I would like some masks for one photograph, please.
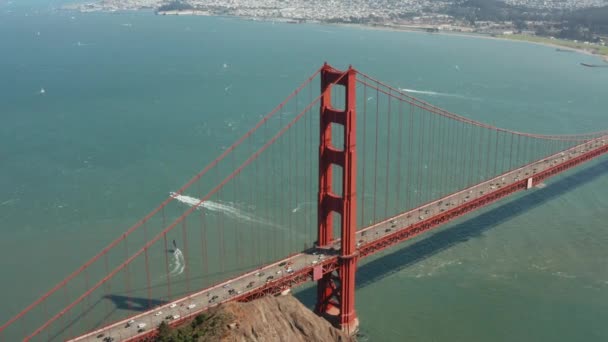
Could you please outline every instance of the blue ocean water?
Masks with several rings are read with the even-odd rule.
[[[149,12],[110,14],[82,14],[55,10],[61,2],[33,1],[9,4],[0,1],[0,236],[1,304],[0,321],[6,321],[145,214],[236,139],[325,61],[340,67],[352,66],[453,112],[505,128],[538,133],[575,133],[606,129],[608,70],[580,67],[579,62],[599,62],[594,56],[556,52],[553,48],[523,43],[455,36],[373,30],[320,25],[293,25],[211,17],[158,17]],[[551,182],[547,188],[527,193],[397,249],[393,249],[363,264],[358,274],[357,306],[363,335],[372,341],[416,340],[421,341],[536,341],[607,340],[608,330],[601,319],[608,314],[608,289],[606,192],[608,163],[600,160]],[[300,295],[307,304],[311,295],[305,289]]]

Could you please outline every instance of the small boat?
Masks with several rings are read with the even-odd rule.
[[[581,63],[583,62],[579,63],[583,66],[588,67],[595,67],[593,68],[602,67],[608,67],[608,65],[599,65],[595,64]]]
[[[43,88],[41,88],[39,93],[42,95],[44,95],[46,92],[47,91]]]

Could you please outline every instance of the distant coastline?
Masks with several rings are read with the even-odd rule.
[[[344,23],[336,24],[324,24],[345,27],[382,30],[391,31],[418,32],[429,32],[433,34],[456,36],[517,42],[528,43],[550,47],[554,48],[558,51],[569,51],[598,57],[608,64],[608,47],[599,47],[594,49],[581,43],[570,41],[535,36],[517,35],[496,35],[484,34],[476,32],[449,31],[441,30],[431,32],[427,27],[421,27],[401,25],[384,25],[352,24]]]
[[[606,63],[608,63],[608,46],[602,46],[590,45],[575,41],[563,40],[539,36],[516,34],[510,34],[494,35],[476,32],[470,27],[458,27],[453,30],[446,30],[428,25],[418,25],[371,23],[343,23],[329,22],[318,20],[302,20],[291,18],[265,17],[258,17],[218,14],[208,10],[192,9],[155,11],[155,15],[168,16],[205,16],[228,17],[244,20],[257,21],[269,21],[282,23],[299,24],[303,24],[307,23],[343,27],[392,31],[415,32],[427,32],[432,34],[436,34],[488,39],[503,40],[529,43],[556,48],[556,51],[570,51],[599,57]],[[84,10],[77,6],[69,5],[63,8],[70,10],[78,10],[82,12],[118,12],[114,10],[106,10],[102,8],[97,8],[93,10]],[[134,11],[143,10],[150,11],[149,7],[129,9]]]

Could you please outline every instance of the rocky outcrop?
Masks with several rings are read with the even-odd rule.
[[[165,331],[158,337],[157,341],[195,341],[254,342],[283,341],[288,342],[333,341],[350,342],[355,340],[334,327],[327,321],[312,312],[291,295],[274,297],[266,297],[247,303],[239,303],[233,302],[222,305],[197,317],[189,323],[172,331]]]
[[[275,297],[267,297],[247,303],[229,303],[220,309],[234,318],[234,325],[221,341],[287,341],[291,342],[302,341],[355,341],[348,336],[332,326],[329,322],[315,314],[290,295]]]

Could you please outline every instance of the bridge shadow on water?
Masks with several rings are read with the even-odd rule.
[[[93,302],[87,303],[85,308],[82,311],[72,310],[78,314],[67,315],[67,320],[62,328],[51,335],[46,335],[47,341],[64,341],[67,333],[67,335],[73,336],[75,331],[80,330],[79,327],[84,326],[91,331],[119,319],[123,319],[129,316],[155,308],[170,302],[169,300],[143,297],[131,295],[125,292],[115,292],[103,296]],[[178,290],[174,289],[172,293],[172,298],[176,299],[190,294],[184,287],[188,280],[183,277],[171,280],[173,285],[181,285],[182,289]],[[219,276],[226,275],[226,272],[215,272],[199,276],[190,278],[190,281],[201,280],[206,277],[215,278]],[[232,270],[231,272],[242,273],[261,266],[257,264],[251,264],[243,267]],[[155,285],[150,286],[149,289],[153,290],[161,288],[166,288],[166,283],[160,283]],[[141,293],[148,289],[145,287],[130,289],[131,293]],[[97,310],[102,310],[103,314],[95,314],[91,319],[88,315]],[[171,254],[175,251],[172,249],[168,249],[164,252]]]
[[[111,294],[104,296],[104,299],[110,300],[114,304],[114,308],[116,309],[142,312],[150,309],[167,303],[168,301],[164,300],[152,299],[123,295]]]
[[[358,267],[356,288],[362,288],[381,280],[405,268],[415,264],[454,246],[481,236],[485,232],[507,221],[539,206],[576,188],[592,181],[605,174],[608,169],[608,159],[562,178],[544,188],[530,191],[519,198],[502,205],[498,204],[479,215],[444,230],[429,234],[416,242],[375,258],[369,262],[363,263]],[[94,322],[89,322],[88,327],[98,327],[109,322],[106,321],[117,311],[128,310],[132,312],[141,312],[166,303],[168,301],[130,296],[123,294],[108,294],[89,306],[89,308],[69,321],[70,322],[54,336],[48,336],[49,340],[58,340],[60,336],[82,322],[81,320],[94,308],[106,301],[111,301],[113,305],[105,317],[100,317]],[[314,307],[316,292],[316,287],[312,286],[296,292],[295,296],[308,307]],[[185,293],[180,293],[176,296],[185,295]]]
[[[498,226],[507,221],[537,207],[578,187],[588,183],[605,174],[608,169],[608,160],[606,160],[569,175],[541,189],[535,189],[519,198],[485,211],[481,214],[444,230],[432,234],[410,245],[405,246],[399,249],[376,258],[369,262],[360,264],[357,270],[356,281],[356,288],[362,288],[381,280],[408,267],[435,255],[458,244],[476,238],[481,237],[483,233]],[[316,287],[309,287],[295,293],[296,297],[308,307],[314,307],[316,294]]]

